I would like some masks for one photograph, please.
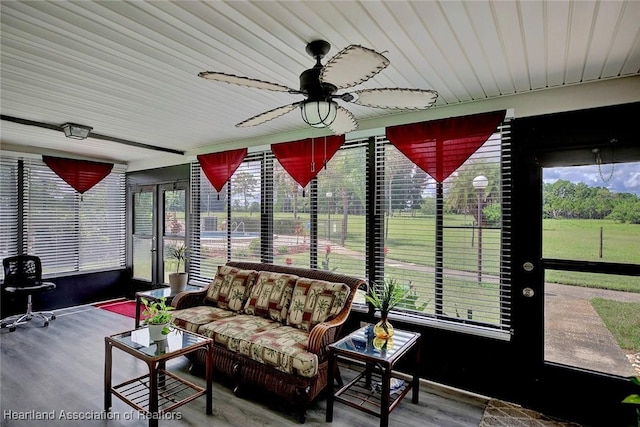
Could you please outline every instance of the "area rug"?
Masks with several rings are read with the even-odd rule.
[[[119,300],[103,303],[95,304],[96,307],[112,312],[132,318],[135,318],[136,302],[128,300]],[[140,318],[143,318],[142,313]]]
[[[488,402],[482,417],[479,427],[581,427],[580,424],[553,419],[535,411],[527,409],[515,404],[495,399]]]

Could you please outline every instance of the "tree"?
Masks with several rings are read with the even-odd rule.
[[[640,224],[640,198],[624,197],[616,204],[611,213],[607,218],[621,223]]]
[[[575,189],[573,184],[566,180],[559,180],[551,184],[545,184],[543,188],[543,213],[545,217],[552,218],[560,218],[567,217],[572,210],[572,203],[575,193]]]
[[[407,208],[419,208],[421,200],[421,193],[423,186],[412,190],[414,170],[417,169],[412,161],[399,151],[395,149],[388,149],[385,154],[385,196],[388,216],[393,216],[395,210],[401,212]],[[426,180],[426,174],[420,176]],[[416,193],[418,196],[419,200],[416,199]],[[412,205],[416,203],[415,207]]]
[[[486,177],[488,181],[488,185],[483,194],[484,201],[494,201],[486,204],[489,206],[493,203],[499,203],[501,192],[500,165],[497,163],[491,163],[483,161],[469,161],[466,167],[461,168],[447,179],[445,191],[445,209],[449,212],[465,214],[470,214],[478,221],[477,215],[478,209],[478,192],[473,186],[473,179],[478,176],[482,175]]]
[[[243,207],[247,212],[249,208],[249,198],[253,198],[250,192],[254,191],[258,183],[257,180],[253,174],[249,172],[239,172],[234,175],[232,189],[233,194],[238,194],[242,196],[243,200]]]
[[[612,219],[617,221],[634,223],[638,209],[637,203],[639,199],[636,195],[625,193],[613,193],[603,187],[591,187],[582,182],[575,184],[565,180],[559,180],[553,183],[548,183],[543,186],[543,217],[556,219],[563,218],[594,219]]]

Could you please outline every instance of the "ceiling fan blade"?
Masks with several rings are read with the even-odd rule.
[[[246,77],[242,77],[224,73],[207,71],[205,72],[200,72],[198,76],[209,80],[233,84],[253,88],[262,89],[280,92],[299,93],[299,91],[280,84],[263,81]]]
[[[321,81],[335,85],[339,89],[348,88],[363,83],[381,71],[389,65],[389,60],[381,54],[371,49],[358,45],[350,45],[338,53],[328,61],[323,68],[320,77]]]
[[[357,123],[353,114],[343,107],[338,106],[337,111],[336,118],[329,127],[335,135],[341,135],[356,130],[358,127],[358,123]]]
[[[364,106],[377,108],[415,110],[430,108],[435,102],[438,96],[437,92],[432,90],[393,88],[381,88],[377,89],[367,89],[353,92],[346,94],[343,100]],[[351,101],[349,95],[354,95]]]
[[[252,117],[237,124],[236,123],[236,127],[249,127],[259,125],[279,117],[294,110],[299,106],[300,102],[297,102],[292,104],[279,107],[257,115]]]

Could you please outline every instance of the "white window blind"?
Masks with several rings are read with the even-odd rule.
[[[263,181],[261,177],[262,155],[248,156],[231,177],[220,193],[216,191],[202,171],[198,162],[191,163],[191,203],[189,239],[190,255],[189,270],[191,283],[203,285],[208,284],[215,275],[218,266],[224,264],[229,260],[246,260],[259,262],[261,258],[261,192]]]
[[[261,245],[262,174],[262,156],[253,157],[248,155],[246,159],[239,167],[232,176],[227,186],[230,186],[230,197],[229,216],[224,225],[229,237],[230,260],[238,261],[242,260],[253,261],[260,261]]]
[[[266,199],[266,203],[273,199],[273,205],[264,211],[273,211],[273,262],[277,264],[312,267],[365,278],[366,185],[366,145],[359,143],[344,144],[318,173],[304,190],[274,158],[271,162],[273,174],[271,179],[273,191],[272,197]],[[268,258],[268,254],[262,254]]]
[[[504,336],[510,325],[510,154],[509,127],[506,123],[454,173],[440,185],[398,151],[383,137],[360,141],[347,141],[303,191],[286,172],[270,152],[255,153],[247,157],[220,194],[213,189],[195,161],[192,165],[191,278],[206,284],[214,277],[217,266],[229,260],[246,260],[324,269],[379,281],[383,278],[394,278],[410,290],[402,305],[392,314],[413,322],[436,323],[436,326],[461,328],[468,332]],[[478,225],[478,192],[473,186],[473,177],[485,175],[489,183],[482,196],[481,221]],[[356,302],[364,304],[364,297],[358,294]]]
[[[18,159],[10,156],[2,155],[0,158],[0,234],[2,237],[0,240],[0,258],[4,258],[18,254],[18,231],[19,227],[18,192]],[[0,279],[4,280],[4,270],[0,269]]]
[[[219,194],[208,180],[202,171],[198,162],[191,162],[191,194],[189,230],[188,245],[190,249],[189,268],[189,282],[198,285],[206,285],[212,280],[216,273],[217,266],[227,262],[227,248],[226,231],[223,225],[227,219],[227,193],[228,183]]]
[[[367,153],[368,147],[366,141],[354,141],[343,145],[317,176],[317,217],[318,241],[317,248],[318,268],[358,277],[366,277],[366,261],[367,181]]]
[[[271,210],[273,214],[273,242],[272,251],[274,264],[291,265],[301,267],[310,267],[311,263],[310,253],[312,232],[311,227],[311,203],[315,198],[314,183],[309,183],[304,191],[300,185],[294,180],[274,157],[267,163],[272,166],[271,179],[273,191],[273,204],[267,211]]]
[[[39,256],[42,261],[44,274],[50,274],[102,270],[114,268],[123,268],[125,264],[125,170],[123,166],[115,165],[111,173],[82,196],[60,178],[40,160],[32,159],[24,159],[23,193],[24,197],[24,212],[22,236],[23,242],[23,252]]]
[[[384,171],[377,203],[379,211],[384,213],[384,226],[379,231],[379,238],[384,244],[382,255],[384,262],[377,278],[394,279],[407,289],[408,293],[397,311],[405,316],[420,317],[494,328],[506,331],[510,328],[510,275],[507,262],[510,256],[510,149],[508,125],[504,125],[495,134],[450,176],[441,185],[420,169],[389,143],[384,142],[384,157],[378,159],[378,170]],[[487,189],[479,190],[473,186],[474,177],[485,176],[488,182]]]

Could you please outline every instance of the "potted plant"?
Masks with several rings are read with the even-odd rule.
[[[626,397],[622,402],[631,404],[636,405],[636,419],[638,427],[640,427],[640,394],[634,393]],[[630,378],[630,381],[639,386],[640,386],[640,376]]]
[[[374,326],[373,330],[376,337],[384,339],[390,338],[394,332],[392,325],[388,322],[388,314],[392,309],[402,302],[407,292],[407,288],[400,284],[394,279],[383,279],[381,284],[373,283],[365,296],[366,301],[373,305],[374,308],[380,311],[381,316],[381,320]]]
[[[160,341],[166,339],[166,335],[173,329],[170,311],[174,309],[174,307],[166,305],[166,298],[163,297],[157,300],[151,301],[141,297],[141,301],[144,306],[143,316],[145,317],[144,324],[148,326],[150,338],[153,341]]]
[[[183,262],[186,264],[188,248],[183,244],[180,244],[170,249],[169,256],[177,260],[176,271],[169,274],[169,281],[172,293],[177,293],[182,291],[186,288],[187,282],[188,277],[186,272],[180,272],[180,267]]]

